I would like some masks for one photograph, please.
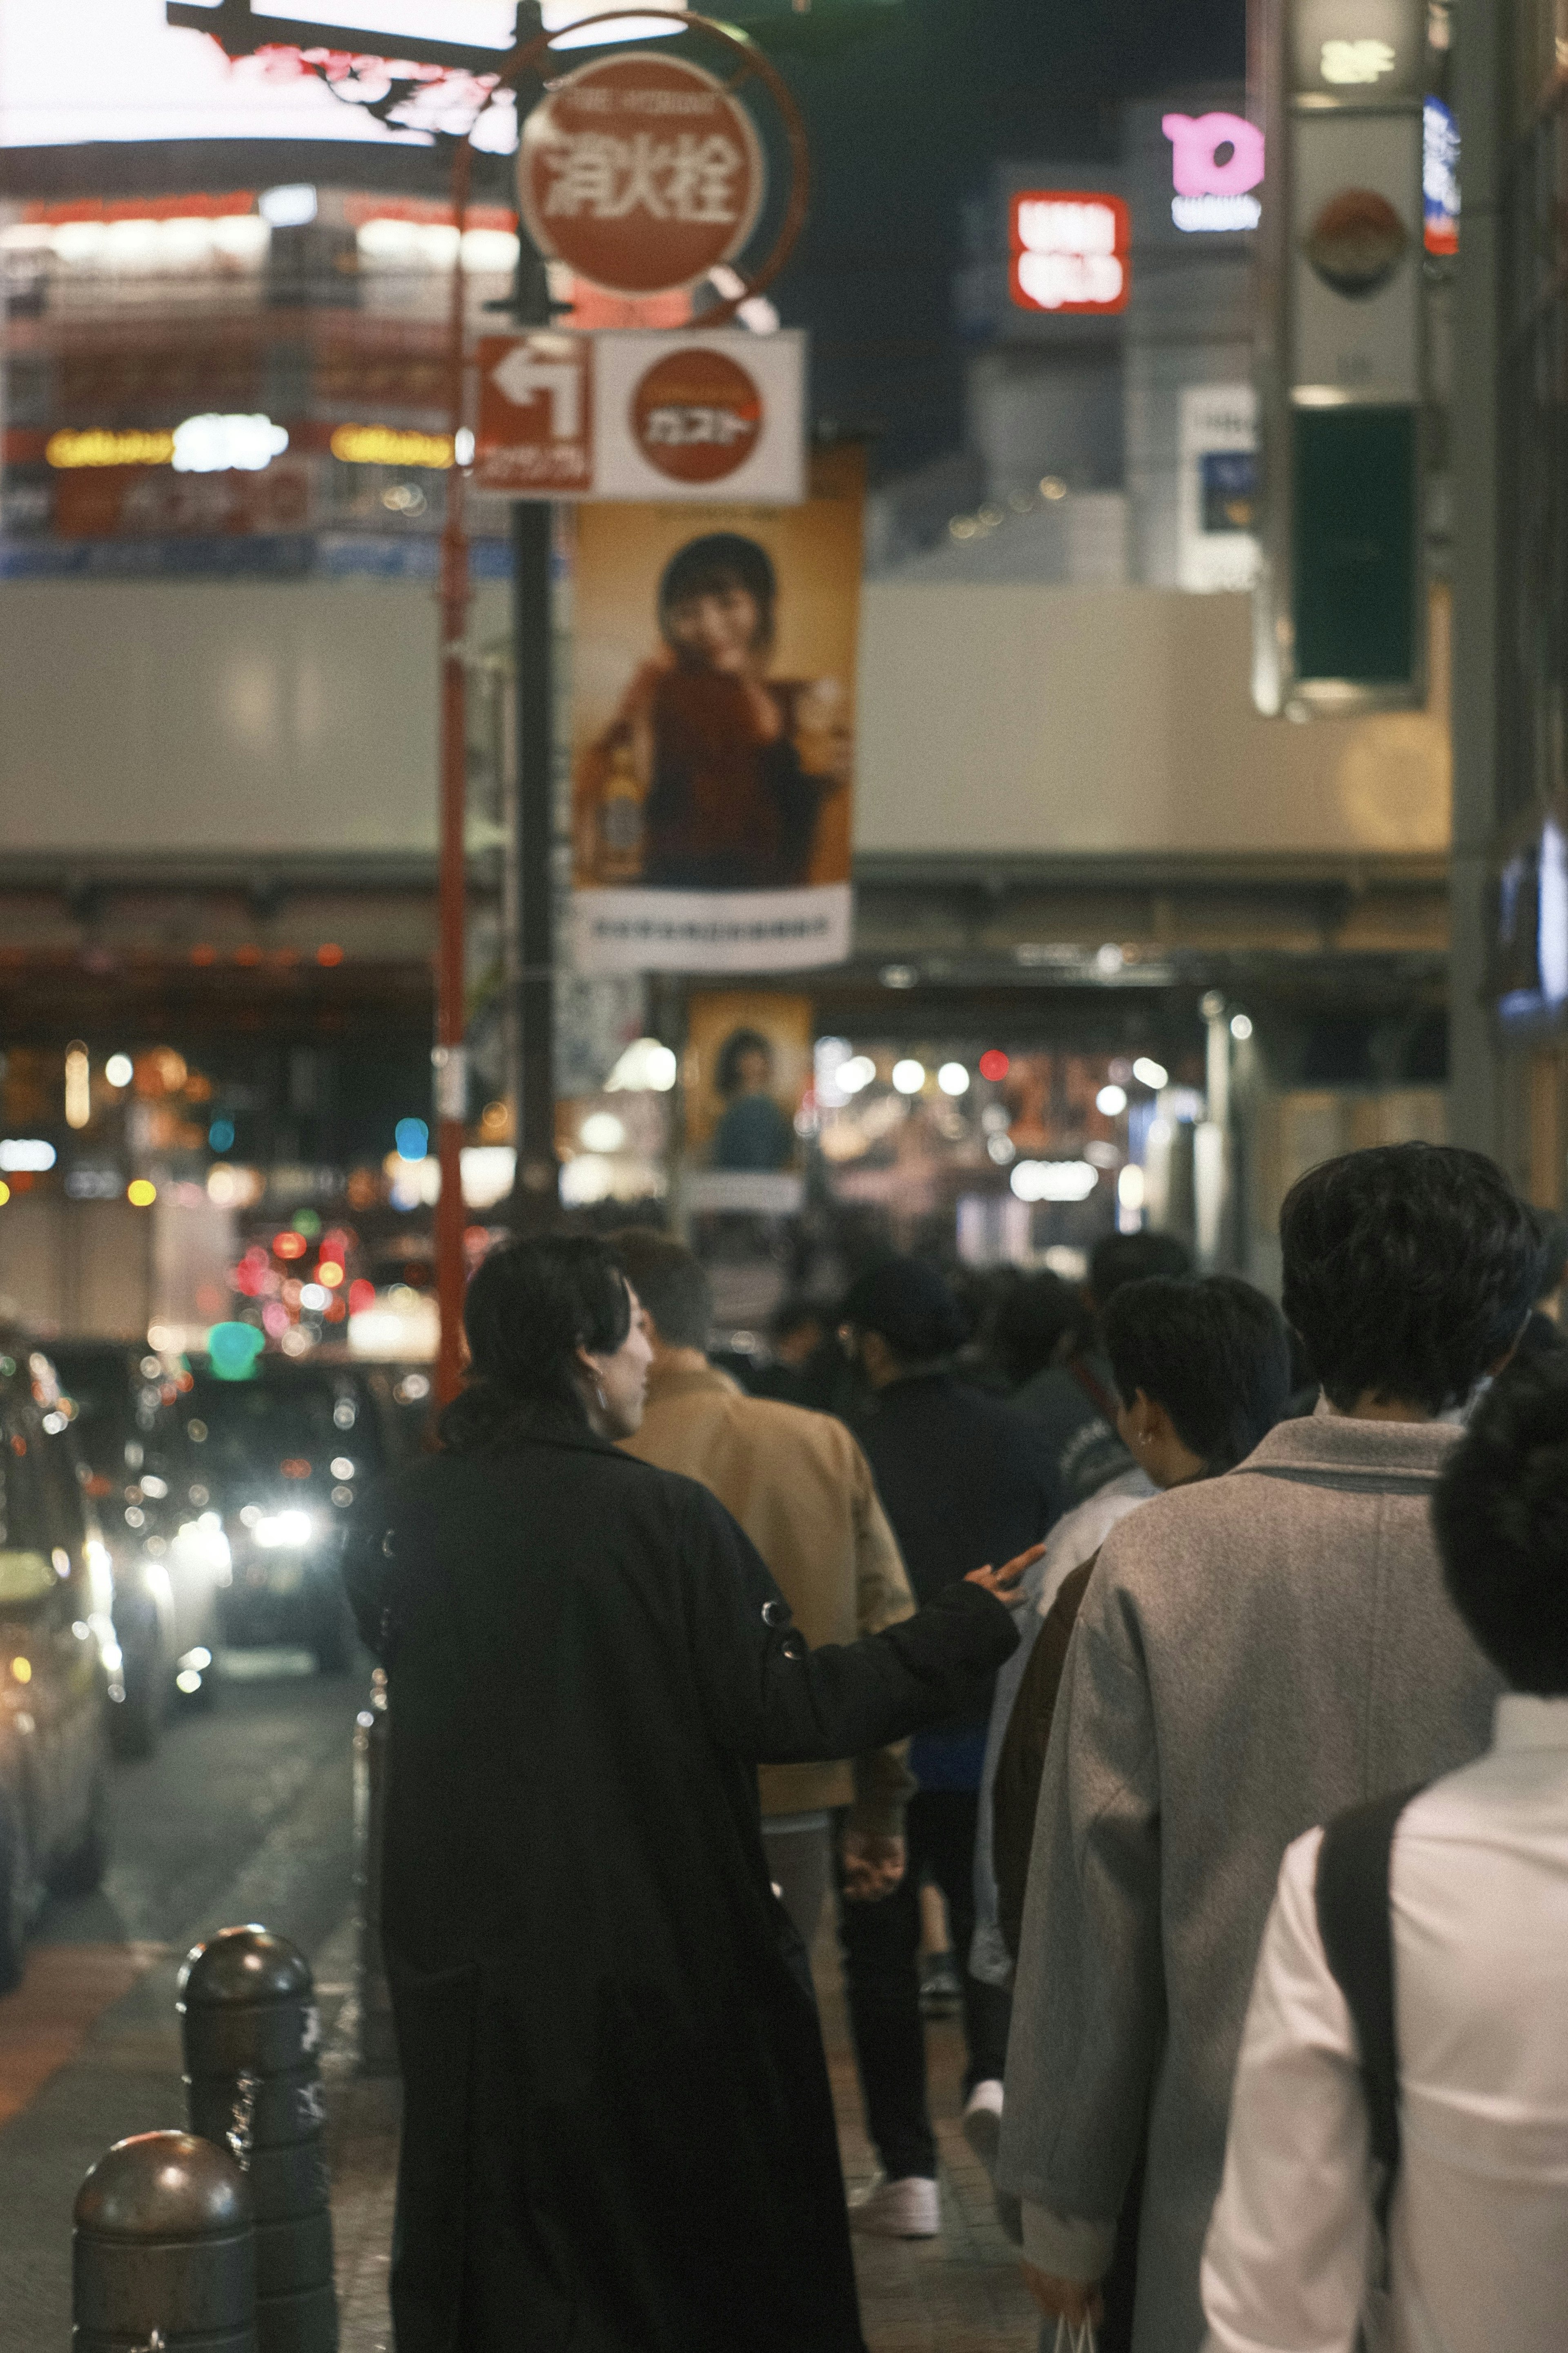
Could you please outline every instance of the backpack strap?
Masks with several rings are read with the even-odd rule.
[[[1370,2127],[1371,2154],[1384,2170],[1377,2200],[1378,2220],[1384,2231],[1401,2153],[1390,1875],[1393,1840],[1401,1813],[1424,1784],[1380,1797],[1340,1815],[1325,1828],[1316,1869],[1315,1901],[1319,1929],[1328,1964],[1345,1998],[1355,2031]]]

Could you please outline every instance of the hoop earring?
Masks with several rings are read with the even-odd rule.
[[[602,1382],[596,1380],[595,1386],[597,1403],[601,1411],[606,1410],[607,1403]]]

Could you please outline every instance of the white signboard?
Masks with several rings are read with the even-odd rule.
[[[513,496],[676,502],[795,504],[805,497],[805,335],[789,330],[760,338],[743,331],[684,329],[664,332],[608,330],[587,333],[551,331],[483,339],[479,346],[480,399],[474,478],[476,487]]]
[[[1249,384],[1187,386],[1180,394],[1179,431],[1178,586],[1192,592],[1247,591],[1254,586],[1258,560],[1257,521],[1257,402]]]

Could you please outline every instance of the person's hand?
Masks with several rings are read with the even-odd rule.
[[[1103,2319],[1103,2304],[1097,2282],[1074,2280],[1046,2273],[1021,2258],[1021,2268],[1026,2288],[1040,2313],[1048,2319],[1064,2320],[1071,2329],[1081,2329],[1087,2323],[1098,2327]]]
[[[1006,1562],[1000,1569],[986,1566],[968,1573],[964,1581],[974,1583],[1006,1605],[1016,1600],[1018,1585],[1025,1572],[1044,1555],[1046,1545],[1040,1542]]]
[[[858,1903],[874,1902],[892,1893],[902,1881],[906,1866],[906,1850],[904,1839],[847,1829],[842,1839],[846,1899]]]

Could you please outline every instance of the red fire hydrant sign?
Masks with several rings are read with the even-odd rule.
[[[483,339],[478,346],[480,395],[473,476],[476,489],[524,497],[797,503],[805,497],[805,335],[793,330],[759,337],[742,331],[685,329],[663,332],[610,330],[590,333],[547,331]]]
[[[526,117],[518,157],[518,197],[530,236],[542,253],[568,264],[577,276],[609,292],[635,298],[693,284],[742,250],[756,222],[765,193],[765,161],[750,114],[712,74],[676,58],[635,51],[587,64],[557,82]]]

